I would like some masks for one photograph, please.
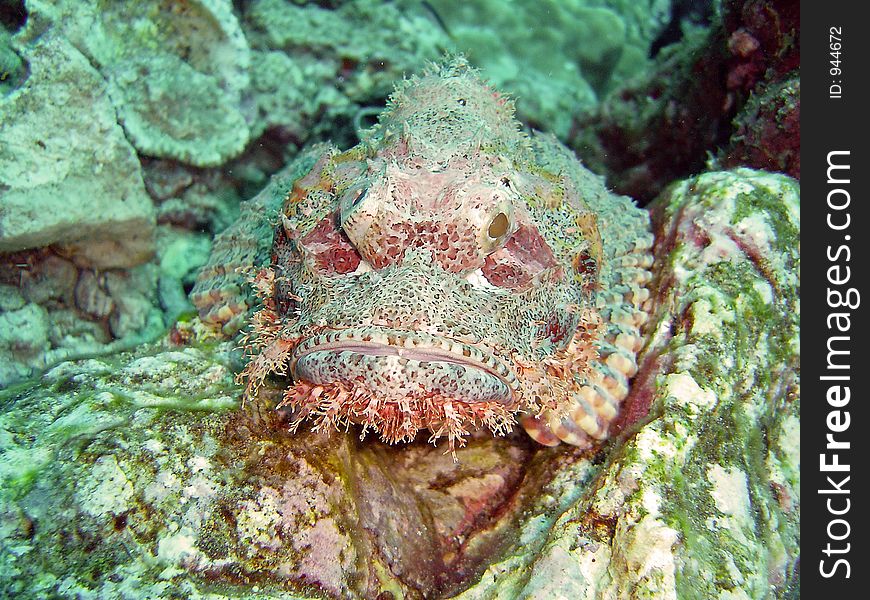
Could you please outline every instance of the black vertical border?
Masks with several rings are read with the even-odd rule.
[[[802,444],[801,588],[807,598],[867,598],[870,575],[868,530],[866,526],[870,483],[870,430],[864,374],[870,372],[870,350],[866,315],[870,309],[870,224],[867,207],[870,166],[867,159],[870,131],[870,100],[865,82],[870,76],[870,29],[865,2],[842,0],[801,0],[801,180],[802,220],[809,235],[801,236],[802,276],[808,294],[802,294],[802,368],[801,439]],[[837,374],[848,374],[851,398],[847,406],[830,406],[827,395],[832,382],[821,378],[832,373],[828,366],[828,340],[833,335],[848,336],[848,370],[838,370]],[[855,288],[860,294],[860,304],[856,309],[830,307],[828,290],[838,288],[830,283],[828,269],[840,263],[840,278],[850,266],[851,280],[838,289]],[[829,152],[849,151],[833,159],[849,166],[848,184],[829,184],[827,173]],[[837,441],[850,443],[848,450],[826,449],[830,418],[835,427],[841,427],[848,410],[849,429],[833,434]],[[850,312],[850,331],[846,333],[828,329],[828,316],[835,312]],[[848,191],[849,207],[840,211],[830,210],[827,196],[836,187]],[[822,471],[821,454],[829,464],[836,452],[840,464],[849,464],[849,472]],[[831,54],[831,27],[841,30],[842,45],[839,57]],[[828,225],[828,214],[833,212],[833,222],[842,224],[848,211],[850,226],[837,232]],[[850,261],[845,250],[835,262],[829,259],[843,244],[849,247]],[[843,204],[847,197],[841,192],[833,193],[834,204]],[[850,509],[844,515],[832,515],[827,503],[835,510]],[[842,74],[830,72],[838,57]],[[849,493],[830,493],[838,486]],[[837,559],[847,560],[849,568],[843,563],[834,566]],[[832,172],[842,179],[845,169]],[[832,85],[842,86],[838,95]],[[840,340],[838,349],[847,349]],[[833,576],[823,577],[823,569]]]

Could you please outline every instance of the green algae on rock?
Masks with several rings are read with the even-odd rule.
[[[354,132],[350,126],[355,116],[365,107],[380,106],[393,87],[405,74],[418,71],[427,61],[437,59],[447,46],[448,37],[425,18],[411,14],[396,3],[374,0],[328,3],[296,3],[277,0],[255,0],[242,7],[241,23],[252,49],[251,78],[252,98],[256,107],[256,117],[252,126],[256,136],[268,128],[277,129],[298,141],[330,139],[338,144],[352,143]]]
[[[624,416],[622,434],[597,457],[574,449],[539,449],[520,436],[472,438],[455,465],[444,451],[419,442],[397,447],[355,440],[356,432],[288,435],[282,414],[236,412],[240,390],[233,382],[225,346],[180,349],[144,348],[131,355],[61,364],[40,381],[2,391],[0,426],[0,591],[23,598],[56,597],[252,598],[377,597],[540,598],[558,597],[604,598],[785,597],[794,586],[799,534],[798,185],[788,177],[741,169],[707,174],[674,185],[651,208],[656,232],[657,291],[649,338]]]

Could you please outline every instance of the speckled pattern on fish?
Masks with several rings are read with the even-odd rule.
[[[308,419],[321,429],[355,423],[391,442],[412,440],[420,429],[428,429],[432,440],[447,436],[450,448],[472,429],[487,427],[496,435],[509,431],[518,416],[527,433],[544,445],[565,442],[586,448],[607,436],[636,367],[648,305],[652,239],[647,215],[628,198],[614,195],[553,137],[539,132],[524,133],[515,119],[512,101],[486,85],[463,59],[455,59],[399,84],[380,120],[357,146],[345,152],[323,145],[307,150],[260,194],[243,205],[240,220],[219,237],[191,295],[203,321],[232,334],[248,322],[243,340],[250,360],[239,378],[246,383],[246,398],[253,400],[266,376],[273,373],[287,378],[282,405],[294,408],[294,427]],[[259,301],[251,300],[249,282]]]

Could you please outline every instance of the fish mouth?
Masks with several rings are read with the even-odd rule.
[[[493,402],[509,405],[513,403],[519,384],[515,373],[500,359],[486,349],[445,337],[414,331],[368,327],[328,331],[305,339],[296,346],[291,362],[291,371],[295,377],[316,384],[341,383],[350,387],[363,387],[386,398],[414,398],[432,396],[451,398],[468,403]]]

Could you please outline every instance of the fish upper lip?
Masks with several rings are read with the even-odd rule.
[[[396,356],[423,362],[444,362],[476,368],[498,378],[514,393],[519,389],[519,382],[513,370],[491,352],[476,346],[444,337],[412,330],[404,330],[376,327],[363,327],[331,330],[313,335],[302,340],[295,348],[290,366],[291,372],[295,374],[295,366],[299,359],[314,352],[323,351],[351,351],[372,356]]]

